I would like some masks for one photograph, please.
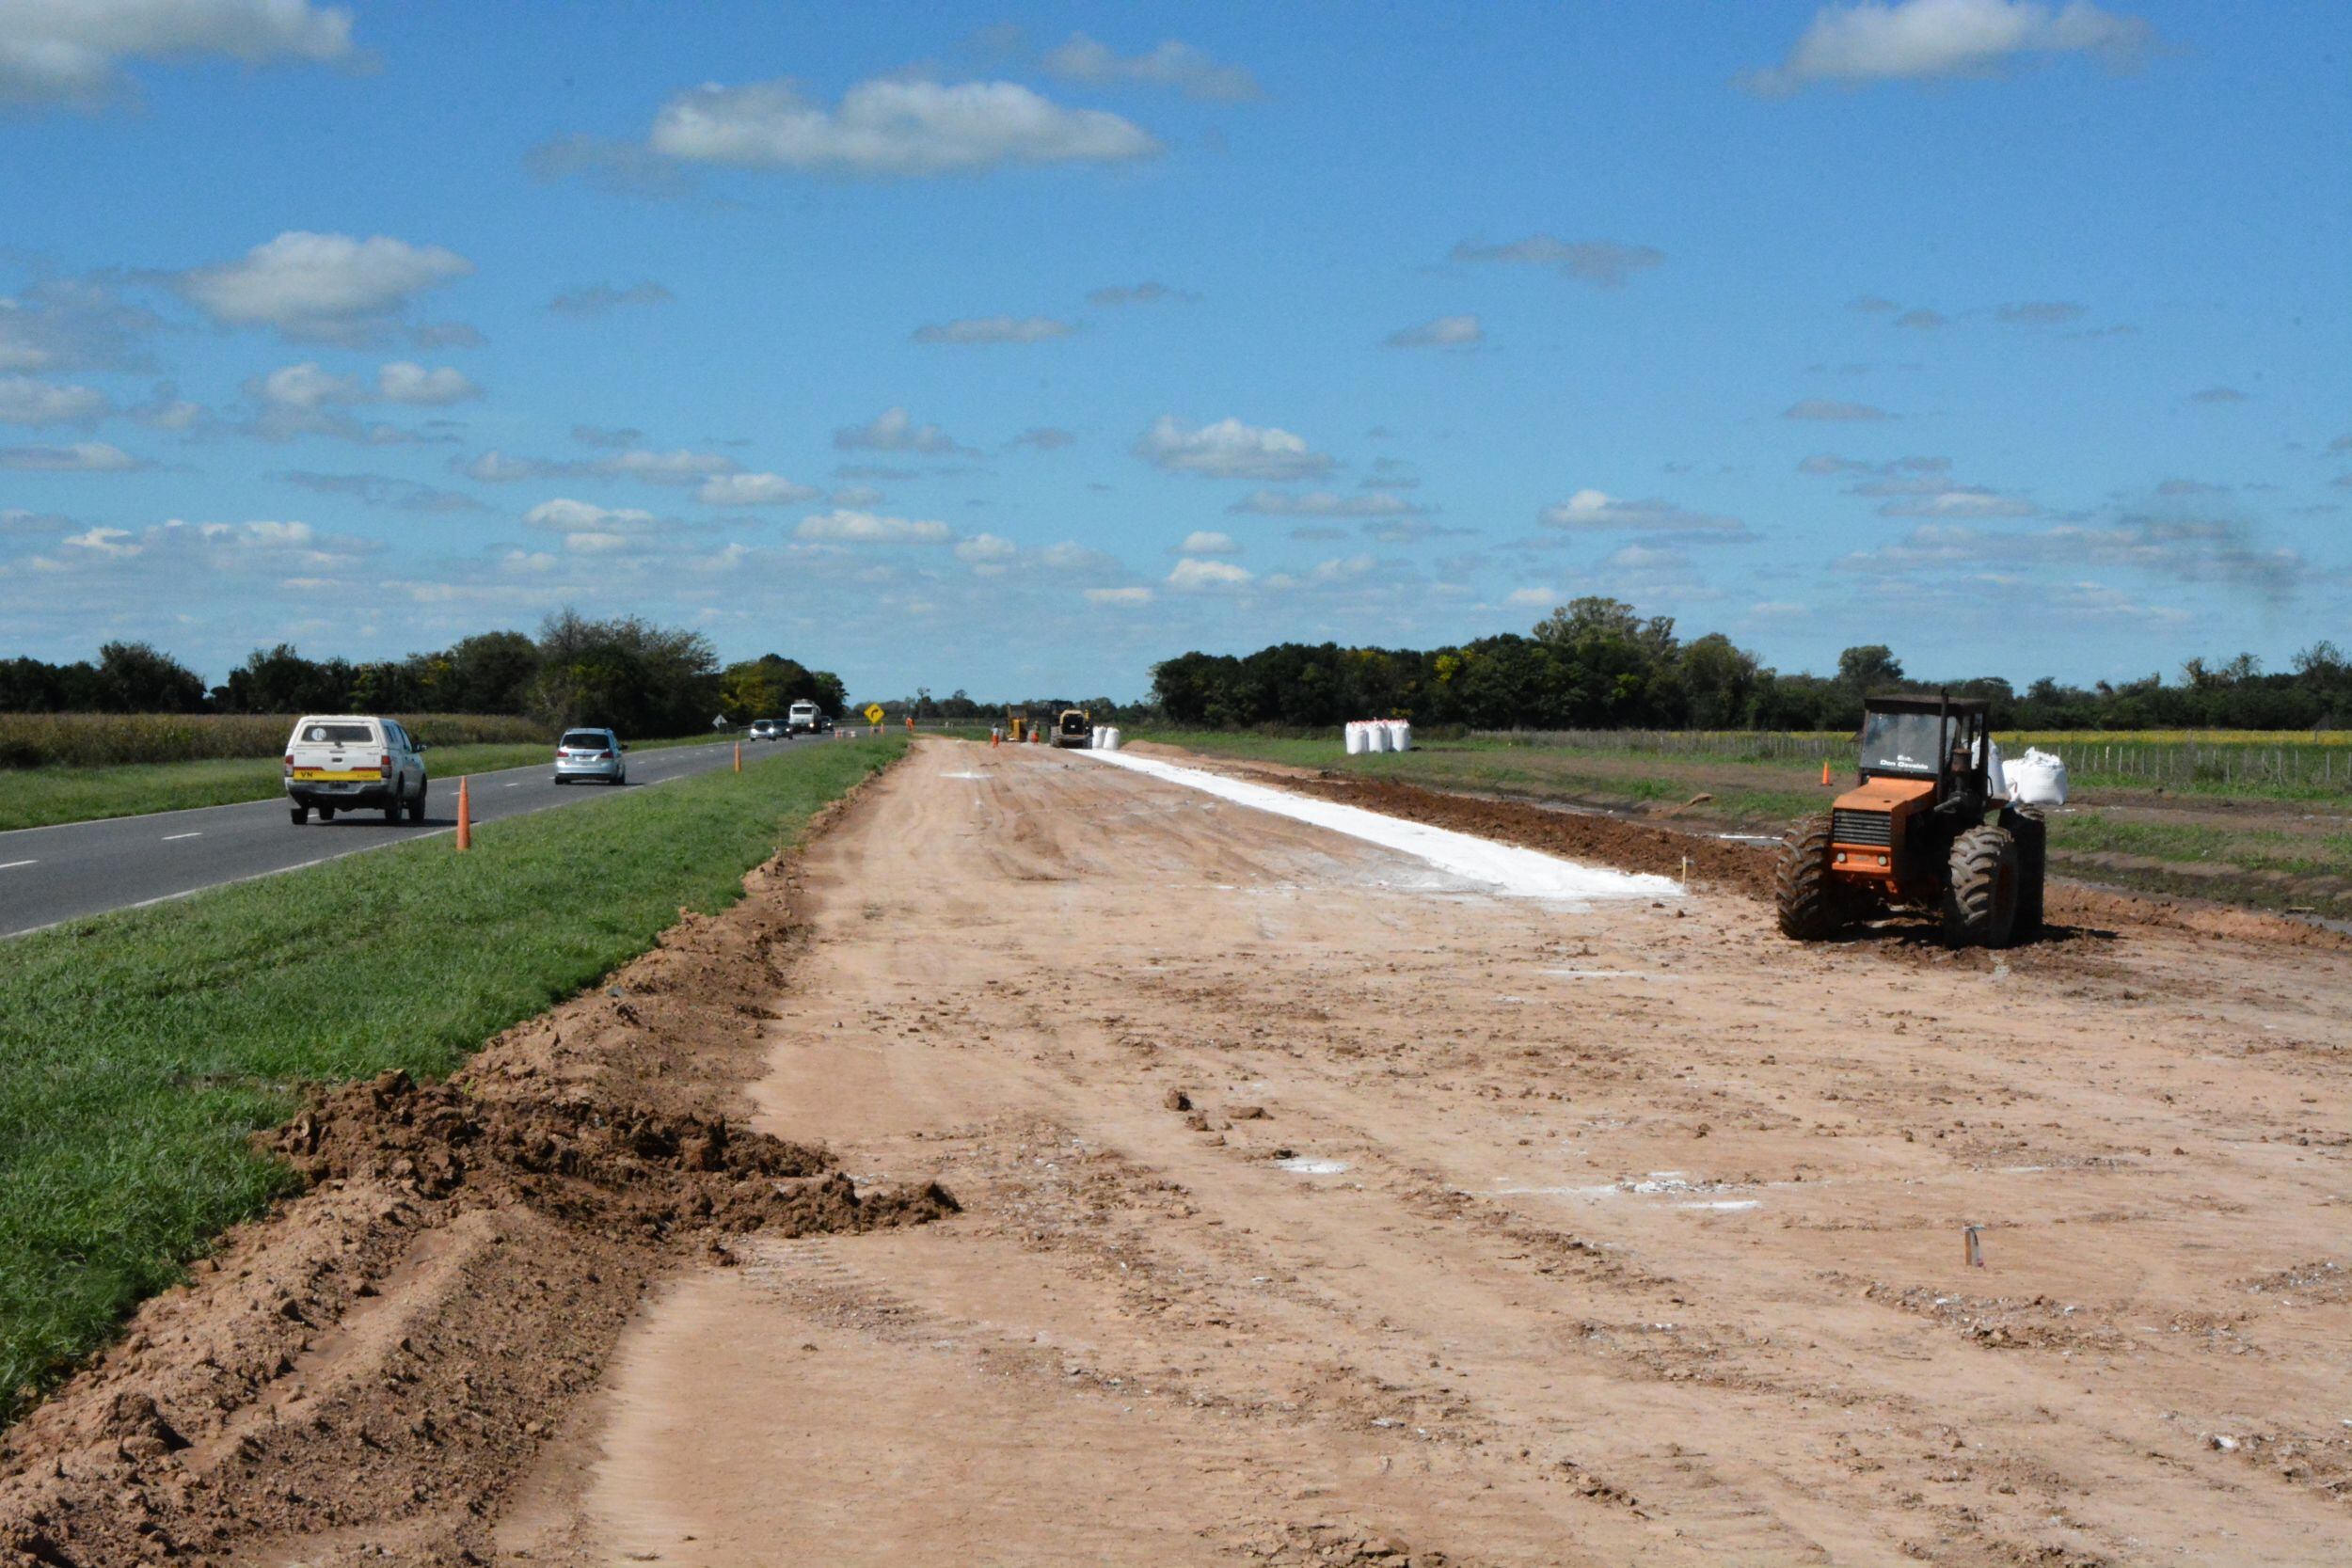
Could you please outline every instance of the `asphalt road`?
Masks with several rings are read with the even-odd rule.
[[[454,830],[457,778],[432,777],[424,822],[387,825],[380,812],[366,811],[295,827],[282,799],[0,832],[0,940],[106,911],[136,907]],[[548,763],[472,776],[468,795],[475,824],[642,790],[731,766],[732,744],[715,743],[630,752],[628,785],[554,784]],[[827,742],[745,743],[746,768],[799,747]]]

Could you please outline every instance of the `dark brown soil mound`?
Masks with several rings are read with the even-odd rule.
[[[1449,793],[1391,781],[1333,777],[1282,779],[1284,786],[1390,815],[1634,872],[1680,877],[1687,862],[1692,883],[1764,898],[1770,895],[1773,861],[1772,847],[1642,824],[1602,815],[1549,809],[1539,805]]]

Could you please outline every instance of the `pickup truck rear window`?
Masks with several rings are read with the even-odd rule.
[[[344,722],[341,723],[313,723],[301,726],[297,738],[302,741],[315,743],[370,743],[375,738],[372,726],[364,723]]]

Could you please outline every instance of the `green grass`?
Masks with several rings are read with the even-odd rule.
[[[57,767],[0,770],[0,831],[272,799],[282,794],[282,759],[273,756],[87,768]],[[551,743],[529,742],[434,747],[425,753],[431,778],[453,783],[458,776],[544,763],[553,754]],[[630,742],[632,752],[707,743],[709,736],[697,736],[676,739]]]
[[[400,1069],[443,1075],[498,1030],[539,1012],[648,947],[682,907],[715,911],[739,898],[740,875],[798,835],[813,812],[903,752],[903,740],[887,738],[765,752],[754,767],[479,828],[472,853],[455,854],[446,837],[419,841],[165,905],[97,917],[0,944],[0,1418],[101,1341],[138,1299],[175,1280],[184,1260],[288,1185],[286,1172],[248,1152],[246,1136],[290,1115],[305,1085]]]

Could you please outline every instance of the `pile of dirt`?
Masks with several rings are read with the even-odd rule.
[[[336,1091],[261,1142],[312,1181],[362,1180],[451,1204],[453,1214],[482,1206],[521,1205],[568,1223],[663,1241],[684,1230],[840,1232],[936,1218],[956,1211],[954,1199],[937,1185],[860,1194],[825,1150],[733,1128],[723,1118],[601,1102],[583,1091],[519,1098],[481,1096],[453,1084],[420,1085],[397,1070]]]
[[[1774,860],[1772,847],[1656,827],[1601,815],[1549,809],[1538,805],[1449,793],[1387,780],[1331,776],[1283,779],[1286,787],[1377,812],[1479,836],[1522,845],[1569,859],[1602,863],[1629,871],[1680,878],[1686,863],[1692,885],[1769,898]]]
[[[230,1234],[177,1286],[140,1307],[117,1343],[0,1438],[0,1566],[139,1562],[467,1563],[490,1560],[489,1522],[506,1490],[561,1433],[648,1290],[686,1256],[730,1260],[728,1235],[861,1231],[953,1213],[956,1201],[935,1184],[861,1191],[826,1151],[748,1131],[734,1114],[763,1053],[762,1027],[800,950],[793,861],[780,858],[745,878],[746,899],[720,916],[682,915],[660,945],[591,991],[498,1037],[451,1083],[417,1084],[399,1072],[334,1090],[256,1144],[306,1177],[307,1191]]]

